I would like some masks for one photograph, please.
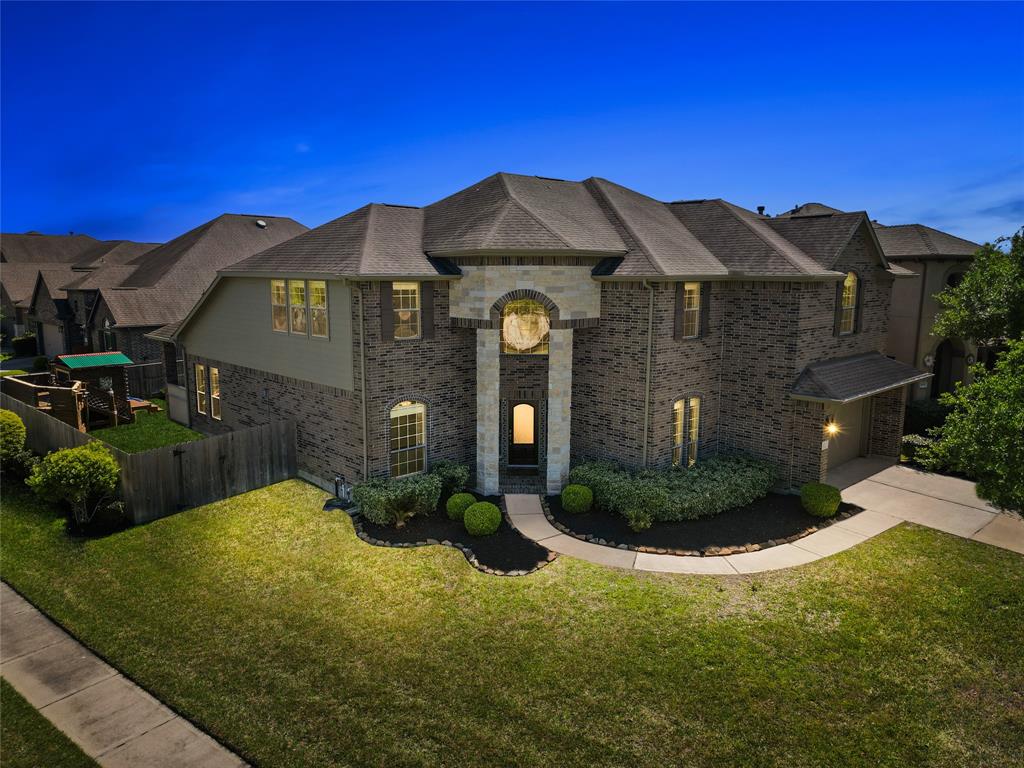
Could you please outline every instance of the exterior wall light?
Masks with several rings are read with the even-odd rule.
[[[840,424],[831,419],[824,424],[824,433],[830,438],[834,437],[841,432]]]

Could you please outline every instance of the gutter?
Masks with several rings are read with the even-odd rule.
[[[368,448],[368,427],[366,385],[365,338],[364,309],[364,297],[362,289],[358,283],[353,283],[359,302],[359,311],[358,315],[360,332],[359,337],[361,412],[361,417],[363,437],[363,454],[362,479],[365,483],[368,478],[368,467],[369,463]]]
[[[653,336],[654,288],[650,281],[644,280],[642,285],[649,290],[648,322],[644,403],[643,426],[642,459],[642,468],[646,468],[648,461],[648,445],[651,387]]]

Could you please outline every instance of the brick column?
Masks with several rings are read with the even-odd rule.
[[[570,457],[573,329],[551,329],[550,334],[548,382],[547,437],[547,493],[552,494],[559,493],[569,471]]]
[[[485,495],[495,495],[499,493],[500,402],[499,389],[500,368],[499,363],[499,329],[477,329],[476,371],[477,379],[477,434],[476,485],[478,490]]]
[[[871,397],[869,444],[868,451],[869,455],[877,455],[898,458],[901,450],[903,425],[905,409],[905,387],[900,387]]]

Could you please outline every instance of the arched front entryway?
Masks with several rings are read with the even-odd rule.
[[[966,351],[964,343],[958,339],[944,339],[935,350],[932,371],[934,375],[932,380],[931,397],[936,399],[941,393],[953,391],[957,382],[964,380],[966,372]]]

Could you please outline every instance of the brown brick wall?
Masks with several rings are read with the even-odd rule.
[[[871,403],[871,418],[868,447],[868,454],[879,455],[898,458],[902,447],[902,436],[905,411],[906,388],[902,387],[897,389],[875,395]]]

